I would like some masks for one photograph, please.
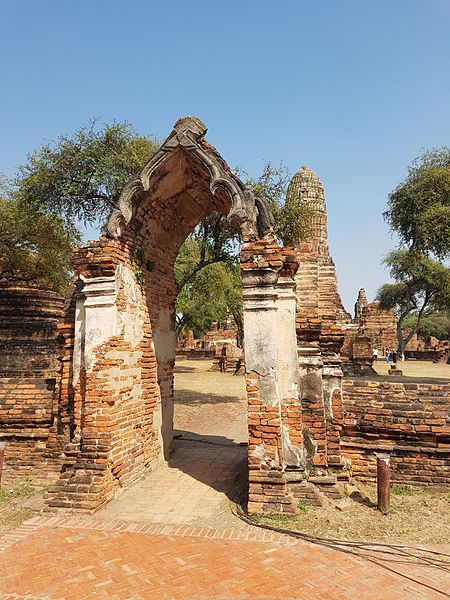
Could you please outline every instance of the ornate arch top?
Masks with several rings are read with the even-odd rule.
[[[207,131],[206,126],[195,116],[185,116],[176,122],[173,130],[154,155],[135,178],[128,183],[123,189],[116,206],[109,219],[106,228],[108,234],[112,237],[116,238],[120,237],[125,227],[132,220],[137,205],[142,192],[148,191],[161,168],[175,151],[181,148],[191,156],[207,170],[210,178],[209,185],[210,190],[213,196],[218,188],[222,188],[228,195],[231,207],[227,217],[232,226],[246,237],[252,239],[263,238],[273,229],[273,218],[265,201],[254,197],[237,176],[233,174],[227,164],[214,147],[207,142],[204,137]]]

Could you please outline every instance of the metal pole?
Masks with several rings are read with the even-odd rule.
[[[386,514],[389,512],[390,500],[390,456],[387,454],[376,454],[377,462],[377,508],[382,514]]]
[[[4,454],[5,442],[0,442],[0,486],[1,484],[2,472],[3,468],[4,458]]]

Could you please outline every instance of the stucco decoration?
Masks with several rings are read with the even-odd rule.
[[[151,188],[152,182],[158,178],[158,174],[172,153],[180,147],[186,151],[197,161],[207,169],[210,177],[210,189],[213,196],[218,188],[223,188],[230,198],[231,207],[227,217],[232,226],[250,239],[264,238],[273,228],[273,218],[267,205],[263,200],[254,198],[252,194],[237,177],[231,171],[225,162],[215,149],[207,143],[204,137],[208,128],[195,116],[186,116],[177,121],[172,132],[156,153],[143,168],[137,177],[128,183],[124,188],[118,201],[117,206],[112,213],[106,227],[107,233],[114,238],[119,238],[127,224],[131,221],[138,203],[140,195]]]
[[[121,265],[117,268],[115,276],[110,277],[84,278],[84,285],[76,306],[74,355],[73,360],[73,385],[75,386],[79,378],[80,370],[84,368],[88,372],[92,371],[96,360],[95,349],[112,337],[123,333],[125,341],[129,342],[132,347],[137,347],[142,341],[144,317],[139,305],[141,291],[134,275],[127,267]],[[118,292],[122,288],[128,301],[123,311],[119,313],[116,303]]]

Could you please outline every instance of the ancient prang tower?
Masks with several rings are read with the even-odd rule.
[[[329,253],[327,223],[327,212],[323,187],[317,175],[305,165],[292,178],[288,188],[286,202],[295,206],[306,204],[313,209],[311,230],[307,240],[303,241],[299,240],[298,246],[300,254],[300,268],[297,275],[297,284],[302,290],[297,287],[297,298],[301,312],[310,317],[318,317],[327,321],[343,323],[351,321],[351,317],[344,309],[337,287],[337,277],[335,265]]]
[[[303,463],[308,474],[308,485],[302,476],[300,456],[297,465],[287,464],[288,488],[298,498],[313,493],[312,484],[334,483],[331,477],[324,477],[330,468],[338,472],[343,465],[340,444],[340,431],[342,419],[342,400],[341,391],[342,373],[339,353],[344,338],[341,322],[351,319],[344,309],[338,292],[336,269],[328,249],[327,216],[323,187],[317,175],[304,165],[289,183],[286,202],[295,209],[305,203],[313,209],[311,229],[307,242],[299,240],[296,245],[296,257],[300,267],[295,276],[297,306],[296,311],[296,324],[301,415]]]

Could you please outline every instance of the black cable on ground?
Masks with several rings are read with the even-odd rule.
[[[250,525],[300,539],[307,542],[340,551],[350,555],[365,559],[395,574],[449,598],[450,594],[398,571],[388,566],[387,562],[409,564],[414,561],[417,565],[431,567],[450,572],[450,556],[441,552],[391,544],[350,541],[321,538],[304,533],[281,528],[261,523],[244,513],[240,504],[232,504],[231,510],[234,515]],[[403,555],[404,560],[390,560],[381,556],[375,557],[363,553],[369,551],[382,554]],[[439,560],[433,557],[444,557],[449,560]],[[413,553],[422,553],[421,557]],[[425,554],[432,555],[431,558]]]
[[[321,538],[304,533],[276,527],[258,522],[244,512],[240,504],[230,501],[231,512],[249,525],[297,538],[310,543],[323,546],[365,559],[393,573],[449,598],[450,594],[436,588],[414,578],[399,572],[384,563],[388,562],[402,564],[409,564],[413,561],[420,566],[426,566],[439,569],[450,573],[450,555],[441,552],[425,549],[416,548],[400,545],[340,540],[325,538]],[[234,444],[215,442],[204,439],[189,438],[179,435],[174,439],[226,447],[235,447]],[[381,557],[374,557],[363,553],[370,552],[396,556],[401,555],[404,560],[391,560]],[[433,557],[444,557],[449,560],[439,560]],[[243,446],[247,444],[238,444]]]

